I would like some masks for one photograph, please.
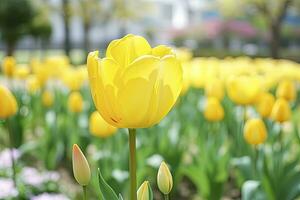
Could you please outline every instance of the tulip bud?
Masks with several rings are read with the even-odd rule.
[[[256,108],[258,112],[262,117],[266,118],[270,116],[272,110],[273,104],[274,106],[275,99],[273,95],[269,93],[262,93],[260,97],[259,98]]]
[[[173,181],[172,176],[170,172],[168,167],[165,162],[162,162],[159,168],[157,178],[157,182],[159,189],[162,193],[166,195],[169,194],[173,186]]]
[[[53,105],[54,99],[53,93],[49,91],[44,91],[42,95],[42,102],[45,107],[51,107]]]
[[[285,81],[280,82],[278,87],[276,91],[276,94],[277,98],[283,98],[287,100],[288,101],[293,101],[295,99],[296,95],[296,91],[295,86],[293,82],[288,80],[283,80]]]
[[[281,99],[277,99],[272,109],[271,116],[271,117],[273,120],[278,122],[281,123],[289,120],[291,115],[291,111],[288,103],[286,99],[280,98]]]
[[[68,100],[68,106],[70,111],[76,113],[78,113],[82,111],[83,109],[83,99],[80,93],[78,92],[72,92],[69,97]]]
[[[11,92],[5,87],[1,85],[0,86],[0,119],[4,119],[9,117],[15,115],[18,109],[18,106],[15,98]]]
[[[89,122],[89,128],[92,135],[104,138],[107,137],[111,136],[113,134],[117,131],[117,128],[111,125],[104,120],[100,114],[96,111],[91,114]]]
[[[15,70],[16,64],[15,58],[11,56],[8,56],[4,58],[2,64],[2,68],[4,69],[2,69],[5,75],[9,77],[13,76]]]
[[[84,155],[76,143],[75,145],[74,143],[73,148],[72,158],[73,170],[74,176],[76,180],[81,186],[85,186],[89,183],[91,176],[90,168],[87,160]]]
[[[222,100],[224,96],[224,87],[222,81],[218,79],[213,79],[215,80],[209,81],[206,85],[205,90],[206,96],[211,97],[215,97],[219,100]]]
[[[209,97],[207,100],[206,105],[204,109],[204,117],[209,121],[219,121],[223,119],[224,117],[224,110],[221,104],[217,98],[213,97]]]
[[[260,119],[250,119],[245,123],[244,130],[244,137],[247,143],[254,145],[257,145],[262,143],[266,140],[267,136],[267,131],[264,122]]]
[[[139,188],[137,192],[137,200],[152,200],[152,198],[153,200],[151,187],[148,181],[144,181],[142,185]]]
[[[39,90],[40,88],[40,84],[37,78],[38,77],[31,75],[33,76],[29,76],[27,80],[27,87],[28,91],[32,94]]]

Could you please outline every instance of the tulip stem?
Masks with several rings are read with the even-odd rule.
[[[87,200],[87,186],[82,186],[83,190],[83,200]]]
[[[165,200],[169,200],[169,194],[165,194],[164,197]]]
[[[9,148],[11,160],[12,176],[13,182],[15,187],[17,188],[16,173],[16,165],[15,161],[14,152],[13,139],[11,127],[10,121],[11,120],[7,119],[7,128],[9,135],[9,142],[10,148]]]
[[[137,185],[136,180],[136,129],[129,129],[129,149],[130,153],[129,158],[129,162],[130,180],[130,200],[135,200],[137,199],[136,190]]]

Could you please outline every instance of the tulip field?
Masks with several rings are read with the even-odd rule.
[[[1,58],[0,77],[0,199],[7,200],[149,200],[228,200],[232,199],[253,200],[289,200],[300,199],[300,89],[300,64],[289,60],[275,60],[270,58],[226,57],[222,59],[213,57],[196,57],[187,47],[175,48],[163,45],[154,46],[141,36],[129,34],[120,39],[111,41],[105,50],[93,51],[88,54],[85,65],[72,65],[68,57],[61,55],[34,57],[25,63],[9,56]]]

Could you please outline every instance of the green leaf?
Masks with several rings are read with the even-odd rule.
[[[119,194],[119,198],[113,190],[106,182],[102,176],[99,167],[98,169],[98,177],[99,185],[101,196],[102,197],[99,199],[105,200],[121,200],[122,198]]]
[[[152,189],[149,183],[149,187],[147,188],[149,188],[150,200],[153,200],[153,194]]]
[[[121,194],[119,194],[119,200],[123,200],[123,196],[122,198]]]

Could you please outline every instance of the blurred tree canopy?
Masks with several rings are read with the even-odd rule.
[[[25,34],[29,33],[29,28],[32,20],[34,16],[34,10],[29,0],[1,0],[0,7],[0,25],[1,37],[4,41],[6,45],[7,51],[7,55],[12,55],[14,51],[17,41]]]
[[[226,19],[231,18],[241,18],[241,16],[246,17],[246,19],[252,21],[253,24],[262,28],[262,27],[267,29],[269,34],[269,43],[270,53],[273,58],[279,58],[279,53],[280,43],[282,35],[282,26],[287,13],[292,4],[296,2],[292,0],[246,0],[242,1],[226,0],[219,0],[218,3],[220,12]]]

